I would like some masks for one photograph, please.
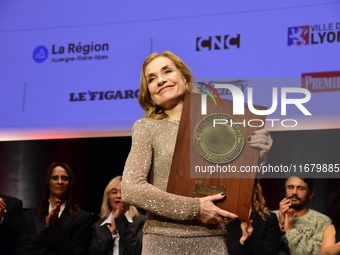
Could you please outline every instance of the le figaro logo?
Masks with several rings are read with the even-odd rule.
[[[136,90],[126,90],[106,91],[91,91],[89,90],[86,92],[69,93],[69,102],[76,102],[93,101],[112,100],[127,99],[131,99],[138,98],[139,90],[140,89]]]
[[[109,43],[96,43],[92,42],[88,44],[83,44],[80,42],[77,44],[73,43],[69,43],[66,45],[60,45],[52,44],[49,48],[43,45],[36,47],[33,51],[33,60],[38,63],[42,63],[48,60],[49,55],[51,58],[51,63],[66,63],[78,61],[101,60],[108,60]]]
[[[302,26],[288,27],[288,46],[295,46],[315,44],[320,44],[333,43],[340,42],[340,22],[335,22],[333,23],[319,24],[307,26]]]

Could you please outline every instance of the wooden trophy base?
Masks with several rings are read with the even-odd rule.
[[[217,194],[221,192],[226,192],[226,199],[222,201],[218,201],[216,205],[225,210],[237,214],[241,221],[247,221],[249,216],[255,181],[256,172],[243,172],[246,168],[250,169],[253,166],[258,166],[259,152],[258,148],[251,148],[247,143],[248,138],[252,133],[261,128],[248,126],[248,120],[254,119],[264,121],[266,116],[257,116],[250,112],[245,104],[245,115],[232,115],[232,100],[222,99],[222,105],[215,105],[211,100],[207,100],[207,115],[201,115],[201,94],[187,93],[184,103],[172,164],[167,190],[168,192],[189,197],[199,197]],[[223,121],[228,122],[232,119],[238,123],[244,123],[232,129],[228,124],[213,126],[207,123],[210,118],[224,119]],[[231,145],[223,146],[231,136]],[[217,154],[220,146],[226,153]],[[267,108],[261,106],[255,106],[256,109],[263,110]],[[225,159],[230,162],[224,163]],[[220,129],[213,129],[217,126]],[[223,133],[225,129],[227,133]]]

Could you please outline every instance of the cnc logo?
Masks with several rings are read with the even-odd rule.
[[[329,43],[340,42],[340,22],[335,23],[317,24],[316,25],[304,26],[288,27],[288,46],[296,46],[314,44],[320,44]]]
[[[39,46],[35,48],[33,52],[33,58],[35,62],[40,63],[44,62],[48,57],[48,49],[44,46]]]
[[[224,50],[234,48],[240,48],[240,34],[236,34],[235,36],[229,35],[208,36],[204,37],[197,37],[196,40],[196,51],[218,50]]]

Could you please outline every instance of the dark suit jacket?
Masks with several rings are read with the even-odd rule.
[[[141,254],[142,246],[142,231],[145,221],[145,216],[141,214],[133,219],[133,223],[129,223],[124,215],[120,216],[115,219],[116,224],[119,235],[119,255],[137,255]],[[108,229],[106,225],[100,226],[100,225],[104,220],[101,219],[92,225],[93,231],[93,236],[90,250],[90,254],[95,255],[105,255],[112,254],[113,250],[113,241],[111,232]]]
[[[90,213],[82,211],[77,215],[73,215],[69,214],[67,206],[62,213],[58,221],[47,228],[45,228],[45,219],[48,213],[47,210],[43,213],[43,218],[38,217],[36,208],[28,211],[23,214],[23,223],[17,246],[17,254],[23,255],[38,254],[58,254],[62,255],[75,254],[86,254],[91,241],[91,231],[92,217]]]
[[[2,198],[6,204],[7,213],[4,214],[4,219],[0,227],[0,253],[4,255],[14,254],[14,249],[17,238],[17,234],[18,234],[21,223],[21,219],[23,207],[23,204],[21,200],[8,196],[0,194],[0,198]]]
[[[279,253],[280,245],[280,235],[281,237],[277,216],[273,213],[266,217],[266,221],[262,219],[260,215],[252,213],[250,218],[253,220],[253,232],[248,238],[242,246],[239,242],[240,237],[241,238],[242,234],[239,220],[235,220],[226,225],[227,231],[227,244],[229,255],[276,255]]]

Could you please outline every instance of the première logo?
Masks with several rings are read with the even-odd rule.
[[[321,92],[340,91],[340,71],[330,71],[328,72],[322,72],[306,73],[302,73],[302,82],[301,87],[307,89],[311,92]]]

